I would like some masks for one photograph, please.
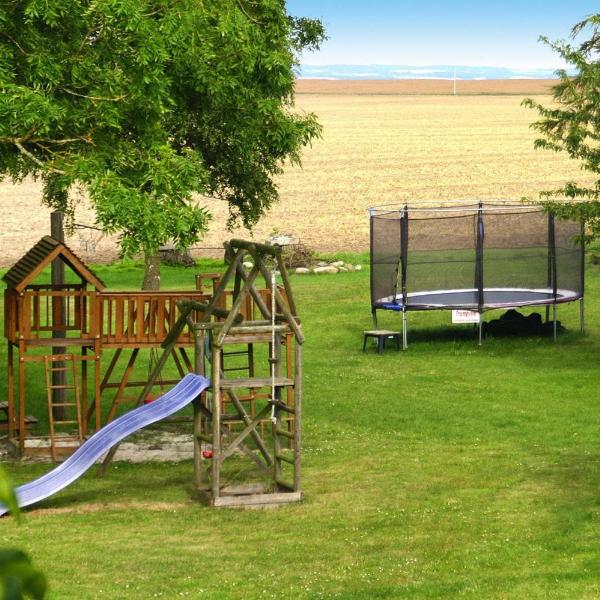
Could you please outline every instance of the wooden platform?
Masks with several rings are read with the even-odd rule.
[[[232,379],[221,379],[220,384],[221,389],[249,388],[252,389],[256,388],[269,387],[272,385],[272,381],[270,377],[266,377],[264,378],[254,378]],[[294,385],[294,381],[288,378],[276,377],[274,381],[276,387],[288,387]]]
[[[200,490],[197,492],[199,500],[203,503],[218,508],[261,508],[274,507],[290,503],[301,502],[303,497],[301,492],[289,491],[268,491],[264,485],[260,484],[247,484],[243,485],[227,486],[222,488],[219,497],[213,498],[209,490]]]

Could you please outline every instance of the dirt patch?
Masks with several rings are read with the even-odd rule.
[[[91,514],[113,510],[121,511],[142,510],[157,512],[172,512],[178,508],[186,508],[198,503],[190,501],[188,502],[113,502],[93,503],[71,506],[56,508],[27,509],[27,517],[43,516],[43,517],[56,515],[69,514]]]
[[[175,434],[171,432],[152,429],[141,431],[131,436],[124,442],[120,444],[114,458],[114,462],[121,461],[133,463],[154,462],[176,462],[193,459],[193,439],[191,434]],[[51,457],[35,456],[21,459],[25,462],[52,463]],[[4,444],[0,444],[0,460],[11,460],[8,447]],[[38,445],[48,446],[49,442],[45,440],[39,440]],[[103,462],[101,457],[98,463]]]

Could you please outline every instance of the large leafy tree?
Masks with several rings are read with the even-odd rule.
[[[582,185],[573,181],[568,182],[560,189],[542,191],[542,196],[546,197],[552,210],[560,215],[581,218],[587,223],[590,235],[597,238],[600,234],[600,14],[594,14],[572,27],[572,42],[561,41],[553,42],[544,37],[540,39],[549,45],[577,72],[574,76],[569,74],[566,69],[558,70],[559,82],[552,87],[553,105],[545,106],[531,99],[525,99],[524,104],[539,111],[540,119],[531,125],[543,136],[535,141],[535,147],[562,152],[579,161],[583,170],[598,178],[592,185]],[[575,44],[575,39],[584,32],[588,33],[588,38]],[[557,200],[565,197],[569,199],[569,204]]]
[[[18,181],[29,175],[42,179],[44,202],[71,215],[83,187],[95,207],[99,225],[108,233],[119,233],[124,256],[143,252],[149,257],[169,239],[183,248],[194,243],[205,231],[210,215],[193,198],[194,193],[219,197],[230,206],[230,222],[252,226],[278,197],[274,178],[285,160],[299,162],[299,151],[321,131],[314,115],[293,110],[294,68],[302,49],[316,49],[325,35],[320,21],[288,16],[284,0],[17,0],[0,4],[0,174]]]

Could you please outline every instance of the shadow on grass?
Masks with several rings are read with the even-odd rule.
[[[533,479],[550,490],[549,505],[552,509],[553,519],[552,530],[548,532],[549,547],[560,550],[564,547],[561,541],[562,536],[571,536],[574,530],[580,530],[579,539],[585,538],[585,530],[595,525],[600,514],[600,453],[588,453],[583,450],[578,453],[569,452],[552,456],[552,463],[534,472]],[[596,572],[600,572],[600,554],[596,554],[595,564],[599,567]],[[600,541],[595,541],[596,550],[600,549]],[[597,530],[592,537],[597,540]]]
[[[54,509],[68,507],[76,508],[85,504],[118,501],[125,501],[129,499],[143,501],[148,499],[144,494],[152,490],[158,490],[156,499],[166,501],[172,500],[171,491],[183,489],[187,492],[193,475],[193,469],[191,461],[186,461],[187,472],[178,469],[179,463],[158,463],[150,465],[146,462],[139,465],[131,463],[118,463],[112,466],[104,477],[97,478],[97,465],[89,469],[85,475],[85,485],[79,485],[77,481],[58,493],[31,506],[31,509]],[[140,476],[143,470],[146,476]],[[52,470],[49,465],[48,472]],[[160,491],[166,490],[167,494]],[[158,471],[159,466],[162,470]]]

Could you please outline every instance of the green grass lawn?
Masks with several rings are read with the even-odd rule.
[[[362,353],[362,331],[370,326],[368,271],[292,278],[306,335],[304,417],[304,503],[269,511],[213,510],[191,501],[192,464],[114,464],[103,480],[91,472],[62,492],[27,512],[22,526],[10,518],[0,521],[1,545],[23,547],[49,576],[52,598],[341,598],[347,599],[460,597],[483,598],[600,598],[600,439],[598,435],[598,357],[600,353],[600,269],[590,266],[587,273],[587,334],[578,335],[578,305],[559,306],[559,317],[568,328],[556,345],[548,338],[489,339],[478,349],[471,328],[451,326],[449,312],[411,313],[409,352]],[[127,289],[140,284],[141,273],[137,266],[100,267],[96,270],[111,288]],[[23,483],[48,471],[48,464],[8,464],[14,483]],[[183,269],[164,269],[163,288],[193,288],[193,273]],[[380,326],[399,329],[400,316],[381,312]]]

